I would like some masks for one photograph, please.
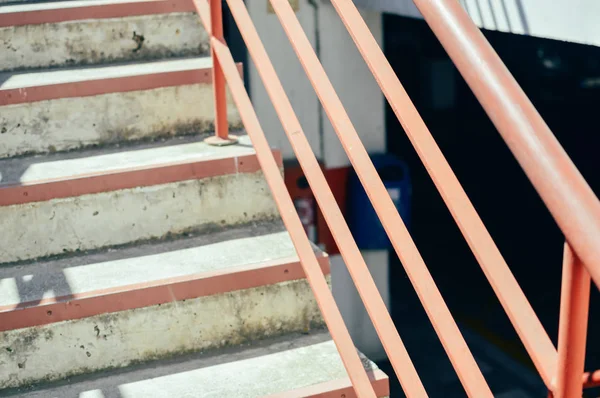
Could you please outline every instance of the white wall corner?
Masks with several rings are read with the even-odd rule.
[[[458,0],[476,24],[482,28],[499,31],[591,45],[600,46],[600,0],[555,0],[550,2],[543,0]],[[409,17],[422,19],[422,15],[414,4],[412,0],[353,0],[357,6],[366,9]]]
[[[284,31],[276,15],[268,11],[268,0],[247,0],[246,4],[255,26],[294,109],[313,150],[318,158],[321,158],[320,147],[319,116],[318,99],[296,56]],[[248,59],[249,87],[251,99],[269,143],[273,147],[281,149],[284,159],[291,159],[296,158],[256,68],[249,55]],[[315,47],[315,10],[307,0],[299,0],[299,9],[296,14],[311,44]]]
[[[342,257],[338,255],[330,255],[332,289],[334,297],[354,343],[358,350],[374,361],[386,360],[386,354],[370,318],[358,293]],[[383,300],[390,312],[391,309],[391,299],[389,275],[389,253],[386,249],[361,252]]]
[[[371,153],[385,152],[386,148],[384,97],[379,87],[334,8],[329,2],[321,2],[319,10],[321,60],[325,69],[366,149]],[[327,168],[345,167],[349,165],[349,161],[331,124],[325,112],[323,112],[324,163]],[[367,25],[377,41],[381,46],[383,35],[381,12],[367,11],[360,11]]]

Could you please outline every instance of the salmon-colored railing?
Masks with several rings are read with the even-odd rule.
[[[456,1],[450,0],[413,0],[444,47],[518,161],[564,234],[566,239],[563,266],[557,365],[549,387],[556,397],[580,397],[582,388],[580,380],[584,367],[590,288],[590,276],[600,287],[600,203],[595,195],[533,105],[483,35]]]
[[[559,346],[555,348],[473,206],[374,38],[351,0],[331,0],[334,6],[406,132],[498,297],[549,390],[556,397],[580,397],[582,388],[599,384],[597,374],[583,374],[590,282],[590,273],[597,284],[600,280],[600,204],[574,166],[477,28],[454,0],[414,0],[503,135],[562,229],[569,243],[565,244]],[[390,198],[341,102],[287,0],[269,0],[379,217],[465,390],[470,397],[492,397],[491,392],[420,254]],[[228,85],[268,183],[297,252],[317,301],[358,397],[373,397],[374,393],[298,217],[229,50],[223,39],[220,0],[193,0],[204,26],[211,35],[211,48],[213,60],[217,143],[230,142],[226,123],[225,80]],[[339,249],[403,388],[408,396],[428,396],[423,386],[346,223],[242,0],[227,0],[231,12]],[[573,225],[566,223],[570,210],[575,212]],[[559,208],[560,201],[567,201],[565,208]]]

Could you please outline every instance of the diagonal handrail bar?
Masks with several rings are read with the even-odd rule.
[[[464,339],[409,233],[381,180],[324,69],[315,53],[290,5],[287,0],[271,0],[272,6],[284,29],[288,38],[328,116],[348,156],[396,251],[453,366],[463,386],[470,397],[489,397],[493,396]]]
[[[414,0],[415,4],[498,130],[564,234],[567,241],[587,269],[596,285],[600,288],[600,202],[529,99],[481,32],[456,0]]]
[[[600,203],[520,87],[481,33],[458,3],[451,0],[413,0],[509,146],[566,237],[561,304],[559,347],[557,352],[476,211],[361,16],[351,0],[331,0],[334,6],[403,127],[504,308],[550,392],[560,397],[580,394],[582,387],[595,383],[580,379],[583,369],[590,277],[600,287],[600,249],[596,243],[600,238]],[[414,243],[375,169],[361,141],[291,7],[286,0],[269,0],[372,203],[469,397],[493,396]],[[423,386],[355,242],[242,0],[226,0],[299,161],[334,237],[363,302],[405,391],[408,396],[427,396]],[[225,102],[225,82],[229,83],[232,96],[257,153],[257,157],[303,266],[307,277],[358,397],[374,397],[374,392],[358,356],[284,184],[230,52],[223,40],[220,0],[212,8],[206,0],[192,0],[211,38],[211,53],[213,57],[217,138],[227,137]]]
[[[467,242],[485,274],[546,385],[550,388],[556,371],[557,351],[488,231],[431,134],[369,29],[351,0],[331,0],[333,4],[405,131]]]
[[[215,114],[214,126],[217,140],[222,141],[228,141],[229,135],[229,129],[226,110],[227,106],[225,79],[219,59],[215,55],[215,51],[211,46],[211,53],[213,64],[212,71],[214,106],[216,111]],[[210,7],[211,23],[211,37],[223,40],[224,36],[221,2],[216,0]]]
[[[210,14],[210,6],[208,0],[192,0],[195,7],[200,20],[204,28],[210,36],[212,34],[212,30]]]
[[[597,371],[588,372],[584,373],[582,380],[583,386],[583,388],[589,388],[600,387],[600,370],[595,370]]]
[[[590,292],[590,276],[586,269],[567,243],[564,244],[564,251],[561,295],[558,343],[558,363],[555,384],[553,391],[556,397],[581,397],[583,386],[581,376],[584,372]]]
[[[227,46],[219,40],[212,38],[211,45],[222,66],[225,77],[243,123],[255,149],[258,160],[287,230],[290,235],[306,276],[330,333],[339,352],[354,389],[359,398],[376,398],[375,393],[353,343],[321,269],[311,244],[305,232],[280,172],[264,134],[231,54]]]
[[[407,396],[422,397],[428,396],[403,344],[372,277],[332,192],[288,98],[256,30],[243,0],[227,0],[229,8],[248,49],[289,140],[328,225],[361,298],[373,323],[398,378]]]

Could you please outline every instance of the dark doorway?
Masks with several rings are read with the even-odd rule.
[[[384,15],[384,52],[480,215],[551,338],[556,343],[558,323],[563,236],[500,136],[441,46],[424,21],[389,15]],[[388,151],[401,157],[410,165],[413,188],[412,235],[447,303],[460,324],[525,366],[533,369],[531,362],[495,295],[394,114],[388,106],[386,113]],[[600,169],[597,158],[600,141],[597,108],[600,103],[600,48],[563,42],[489,31],[483,32],[537,108],[569,155],[597,194],[600,190]],[[393,314],[401,333],[414,318],[427,322],[397,259],[391,262]],[[587,369],[600,368],[600,344],[592,339],[600,330],[596,309],[600,301],[597,288],[592,288]],[[412,357],[418,357],[423,347],[408,347]]]

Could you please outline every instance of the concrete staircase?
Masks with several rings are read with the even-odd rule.
[[[0,327],[0,396],[63,397],[77,396],[94,397],[350,397],[354,395],[340,359],[328,334],[291,242],[284,229],[250,143],[243,133],[238,146],[212,148],[201,141],[213,128],[211,73],[207,36],[194,13],[191,1],[98,0],[12,4],[3,0],[0,6]],[[365,358],[378,396],[388,396],[388,378]],[[228,118],[233,129],[241,129],[240,117],[230,102]],[[328,257],[315,248],[325,274],[329,274]]]

